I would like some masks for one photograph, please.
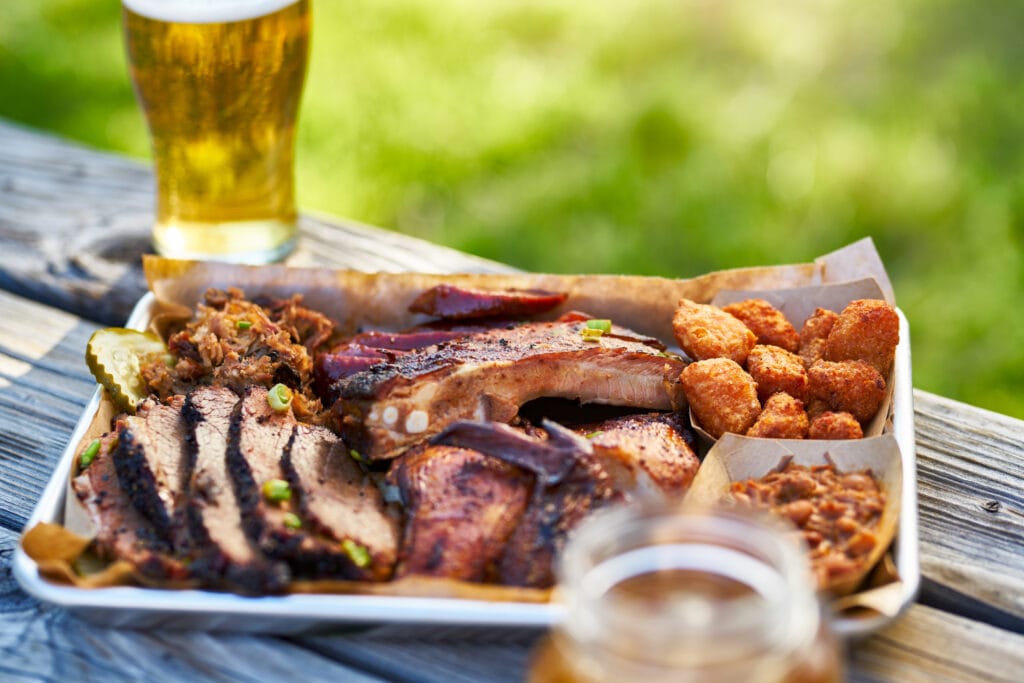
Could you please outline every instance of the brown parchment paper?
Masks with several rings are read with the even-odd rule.
[[[902,462],[898,444],[891,434],[851,441],[759,439],[726,434],[715,445],[705,458],[686,497],[686,505],[713,506],[721,502],[732,482],[760,478],[790,463],[806,466],[833,464],[840,473],[869,469],[885,495],[885,508],[875,531],[878,541],[859,572],[827,586],[828,593],[835,596],[845,595],[856,589],[876,565],[891,543],[898,526],[902,484]],[[847,608],[860,605],[859,601],[846,601]],[[898,611],[899,604],[882,606],[893,608],[892,615]],[[869,597],[877,602],[877,594]],[[898,594],[894,589],[887,593]]]
[[[672,340],[672,317],[678,300],[683,297],[706,303],[721,290],[761,290],[802,287],[873,277],[888,286],[888,279],[870,239],[865,239],[825,256],[812,263],[726,270],[686,279],[608,275],[367,273],[358,271],[287,267],[282,265],[248,266],[222,263],[182,261],[145,255],[143,263],[146,278],[160,305],[159,314],[178,314],[192,309],[208,287],[239,287],[250,297],[261,295],[284,297],[301,292],[307,305],[334,319],[345,332],[362,327],[397,330],[423,322],[428,318],[406,311],[412,300],[426,289],[442,283],[489,288],[535,288],[568,293],[567,301],[548,315],[553,318],[569,310],[581,310],[600,317],[613,317],[616,323],[665,340]]]
[[[873,277],[891,301],[891,285],[872,242],[869,237],[808,263],[726,270],[686,279],[609,275],[376,273],[316,268],[291,268],[281,265],[255,266],[174,260],[145,255],[142,266],[156,302],[150,328],[164,334],[170,322],[188,317],[207,288],[239,287],[249,296],[287,297],[301,293],[306,305],[330,316],[344,333],[362,329],[400,330],[425,321],[427,317],[407,312],[408,304],[424,290],[442,283],[485,288],[536,288],[568,293],[567,302],[547,315],[554,318],[568,310],[581,310],[672,343],[672,317],[680,297],[707,303],[723,290],[766,291],[811,287]],[[68,548],[86,544],[92,536],[91,524],[70,488],[66,497],[63,533],[58,538],[51,531],[31,530],[22,538],[25,549],[49,578],[87,587],[133,583],[154,586],[116,563],[99,573],[84,573],[68,557]],[[341,581],[295,581],[291,587],[294,592],[351,593],[436,596],[522,602],[548,601],[551,591],[475,584],[448,580],[415,578],[381,584]],[[114,411],[106,399],[76,453],[109,428]],[[157,587],[182,587],[167,582]]]

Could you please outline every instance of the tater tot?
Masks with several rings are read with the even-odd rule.
[[[761,407],[757,397],[756,383],[737,362],[724,358],[714,358],[693,363],[687,366],[680,375],[680,382],[692,412],[700,426],[713,437],[717,439],[727,432],[745,434],[760,414]]]
[[[747,326],[756,336],[759,344],[776,346],[791,352],[797,352],[799,345],[799,335],[793,326],[778,309],[764,299],[749,299],[724,306],[722,310],[737,318]]]
[[[828,336],[824,351],[824,359],[829,361],[862,360],[874,367],[883,377],[887,377],[893,363],[895,350],[899,340],[899,320],[894,308],[885,301],[874,299],[854,300],[843,310]]]
[[[756,342],[756,336],[738,319],[713,306],[700,304],[681,298],[673,319],[675,337],[686,354],[696,361],[714,358],[728,358],[741,365],[745,362],[749,352]]]
[[[821,360],[814,363],[808,371],[808,395],[827,404],[833,412],[848,412],[861,422],[866,422],[874,416],[885,397],[886,384],[879,372],[868,363],[861,361],[850,361],[834,362]]]
[[[831,410],[829,405],[825,402],[809,395],[805,403],[805,407],[809,418],[812,422],[818,416]]]
[[[805,367],[809,367],[816,361],[823,357],[826,341],[839,315],[833,311],[819,307],[804,323],[799,334],[799,354],[804,361]]]
[[[842,440],[863,438],[863,432],[860,423],[848,412],[824,412],[811,421],[808,432],[808,438],[813,439]]]
[[[806,395],[808,381],[807,372],[800,357],[777,346],[757,345],[751,350],[747,360],[747,370],[757,384],[758,397],[763,402],[776,392],[782,391],[802,401]]]
[[[773,394],[765,403],[763,410],[752,427],[748,430],[747,435],[754,437],[786,439],[801,439],[806,438],[809,426],[808,418],[801,401],[783,392]]]

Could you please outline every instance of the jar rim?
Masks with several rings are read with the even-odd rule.
[[[820,610],[806,558],[793,534],[785,532],[775,520],[724,509],[681,512],[662,505],[636,504],[616,507],[591,516],[570,539],[558,563],[559,590],[567,606],[563,629],[569,638],[604,651],[607,657],[630,651],[629,640],[642,639],[673,648],[672,657],[693,656],[712,666],[718,660],[736,662],[773,652],[785,656],[812,642],[820,624]],[[640,604],[634,599],[617,597],[615,587],[633,578],[666,570],[705,574],[748,589],[724,599],[684,591],[666,596],[664,602]],[[653,661],[660,657],[655,646],[642,656]]]

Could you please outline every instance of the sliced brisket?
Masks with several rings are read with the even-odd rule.
[[[142,575],[155,579],[185,579],[187,574],[184,564],[171,555],[171,547],[156,531],[153,526],[134,506],[127,492],[121,487],[111,452],[118,437],[112,432],[102,436],[100,449],[89,466],[70,482],[74,491],[96,529],[95,547],[102,558],[129,561]]]
[[[287,567],[282,563],[268,560],[244,533],[240,509],[226,460],[232,416],[239,401],[236,395],[227,388],[208,387],[195,390],[187,398],[183,413],[188,428],[186,439],[190,459],[193,464],[186,508],[190,532],[196,548],[196,558],[192,566],[194,573],[209,584],[247,593],[277,592],[283,590],[289,577]]]
[[[121,487],[129,496],[133,504],[150,522],[159,534],[179,552],[187,552],[187,535],[184,531],[183,511],[189,466],[185,441],[185,422],[181,415],[184,397],[177,396],[169,400],[166,405],[153,400],[146,400],[135,416],[126,416],[120,420],[117,446],[112,455]]]
[[[359,579],[372,577],[373,562],[367,560],[349,543],[348,549],[337,539],[322,536],[299,516],[300,506],[294,491],[287,500],[269,500],[262,491],[265,482],[284,479],[286,475],[282,463],[294,446],[296,422],[289,411],[277,412],[269,405],[266,389],[255,387],[247,391],[232,419],[231,436],[227,454],[229,469],[235,485],[246,533],[268,556],[288,562],[296,576],[307,578],[344,578]],[[344,508],[333,511],[336,517],[349,512]],[[337,449],[333,455],[347,458],[343,451]],[[391,565],[377,567],[388,573]]]
[[[340,439],[325,428],[298,424],[282,462],[282,468],[297,498],[301,517],[311,532],[334,545],[352,543],[366,551],[369,562],[363,568],[354,562],[341,564],[338,570],[342,575],[360,579],[385,580],[391,576],[397,558],[398,526],[396,516],[389,511],[375,483],[351,458]]]

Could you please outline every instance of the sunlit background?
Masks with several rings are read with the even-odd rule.
[[[718,268],[808,260],[868,234],[874,238],[895,282],[897,299],[912,323],[915,386],[1024,418],[1024,38],[1024,5],[1017,0],[614,0],[581,2],[577,0],[314,0],[313,48],[299,132],[297,180],[300,206],[366,221],[533,270],[611,272],[688,276]],[[5,1],[0,8],[0,116],[141,158],[149,155],[145,128],[130,88],[121,45],[119,4],[112,0]]]

